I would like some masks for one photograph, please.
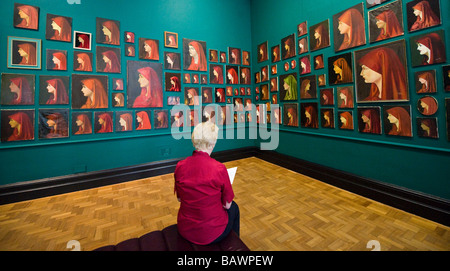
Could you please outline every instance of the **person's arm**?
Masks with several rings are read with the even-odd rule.
[[[234,197],[234,193],[229,179],[228,172],[225,166],[221,165],[219,176],[222,186],[222,204],[225,209],[229,209],[232,203]]]

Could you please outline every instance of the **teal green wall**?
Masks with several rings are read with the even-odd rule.
[[[5,73],[15,73],[36,74],[36,85],[38,86],[39,75],[65,75],[70,76],[73,72],[72,62],[73,50],[71,43],[45,40],[45,26],[47,13],[73,17],[73,30],[93,33],[93,53],[95,58],[95,29],[96,17],[120,20],[121,28],[122,74],[108,74],[110,85],[113,77],[126,79],[126,60],[138,60],[138,54],[133,58],[124,56],[123,31],[134,31],[136,38],[135,45],[137,51],[138,37],[158,39],[160,43],[160,62],[162,62],[163,51],[182,52],[182,38],[206,41],[208,48],[226,52],[229,46],[251,51],[250,26],[250,1],[232,0],[223,1],[197,0],[193,1],[177,0],[81,0],[81,4],[68,4],[66,0],[26,0],[18,2],[40,7],[39,31],[19,29],[13,27],[13,9],[15,0],[3,0],[0,12],[0,72]],[[71,136],[66,139],[38,140],[36,128],[34,142],[16,142],[0,143],[0,185],[19,182],[66,175],[76,173],[110,169],[162,160],[189,156],[193,150],[190,140],[173,140],[169,129],[142,131],[134,131],[129,134],[116,132],[106,135],[95,134],[84,136]],[[8,69],[6,65],[7,36],[25,37],[42,39],[43,59],[41,70]],[[46,48],[68,50],[68,71],[63,72],[46,71],[45,66],[45,52]],[[218,140],[216,151],[254,146],[256,140]],[[163,31],[177,32],[179,36],[179,49],[164,48]],[[21,106],[20,109],[49,108],[49,106],[39,106]],[[15,109],[20,107],[14,106],[0,106],[3,109]],[[92,110],[95,111],[115,111],[120,109],[110,107],[109,110]],[[50,108],[69,108],[66,106],[53,106]],[[38,101],[38,89],[34,101]]]
[[[443,25],[411,34],[405,30],[405,35],[388,41],[375,43],[377,45],[405,38],[407,51],[410,95],[411,102],[392,103],[402,105],[411,105],[414,137],[410,138],[365,134],[359,133],[355,122],[355,131],[320,128],[320,129],[280,127],[280,144],[277,151],[282,153],[375,180],[448,199],[450,199],[450,142],[447,141],[446,132],[444,98],[450,98],[450,93],[443,92],[442,72],[442,64],[423,67],[411,68],[409,57],[410,52],[409,37],[439,29],[446,29],[447,61],[444,65],[448,65],[450,53],[450,22],[449,18],[450,1],[440,0]],[[364,14],[367,28],[367,11],[372,10],[365,7],[365,0],[328,0],[306,1],[276,0],[253,0],[251,8],[252,12],[252,47],[254,51],[258,44],[268,41],[268,48],[281,43],[281,39],[297,31],[297,25],[305,20],[311,26],[329,18],[331,30],[333,25],[332,16],[359,3],[364,2]],[[438,100],[439,108],[437,114],[440,139],[418,138],[415,120],[421,115],[416,108],[417,100],[421,97],[414,92],[414,72],[435,68],[438,87],[438,92],[432,95]],[[333,45],[333,33],[331,33],[330,47],[309,53],[312,60],[314,55],[323,54],[325,62],[325,69],[317,71],[312,70],[312,74],[327,73],[327,59],[331,56],[373,46],[368,41],[366,46],[335,53]],[[270,60],[262,63],[256,63],[256,55],[253,54],[253,70],[258,70],[264,65],[271,65]],[[283,69],[284,61],[280,61],[278,65],[278,75],[286,73]],[[411,2],[403,0],[404,25],[406,26],[406,2]],[[354,121],[357,112],[356,107],[353,111]],[[306,102],[320,102],[317,98]],[[377,102],[377,107],[384,104]],[[337,108],[335,106],[335,121]],[[367,42],[369,37],[366,32]]]

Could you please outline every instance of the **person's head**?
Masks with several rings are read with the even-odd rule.
[[[213,123],[208,121],[208,122],[199,123],[194,129],[191,137],[194,148],[198,151],[206,152],[210,155],[214,148],[217,141],[218,135],[218,131],[219,129],[217,125]]]

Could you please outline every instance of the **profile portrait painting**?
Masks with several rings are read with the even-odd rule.
[[[135,114],[135,130],[148,130],[152,129],[151,120],[151,111],[149,110],[137,110]]]
[[[210,64],[209,75],[209,80],[211,84],[224,84],[224,69],[223,65],[217,64]]]
[[[294,127],[298,127],[298,103],[284,103],[283,106],[283,125],[288,126]]]
[[[164,52],[164,68],[170,70],[181,70],[180,55],[180,53],[172,52]]]
[[[444,32],[443,30],[439,30],[433,32],[414,36],[410,38],[411,55],[411,63],[413,67],[430,65],[442,63],[446,62],[446,53]]]
[[[131,111],[116,111],[115,114],[115,124],[116,132],[128,132],[133,131],[133,125],[134,121],[132,116],[133,112]]]
[[[168,116],[168,110],[154,110],[154,118],[153,122],[155,127],[155,129],[160,129],[167,128],[169,127]]]
[[[279,80],[279,85],[278,89],[280,93],[280,100],[283,101],[297,101],[298,99],[298,90],[297,73],[293,73],[280,75]]]
[[[324,128],[335,128],[334,113],[334,109],[332,108],[322,108],[320,109],[321,127]]]
[[[127,61],[127,98],[128,108],[163,107],[162,64],[158,63],[138,61]]]
[[[69,109],[39,109],[39,116],[38,114],[39,122],[38,129],[39,135],[39,139],[45,139],[64,138],[69,136]]]
[[[25,141],[34,140],[35,136],[34,134],[35,110],[1,110],[1,141],[6,142]]]
[[[185,104],[195,106],[193,105],[198,105],[200,104],[199,99],[201,97],[200,95],[199,88],[197,87],[185,87],[184,96]]]
[[[61,50],[47,49],[46,52],[46,56],[47,70],[62,71],[66,71],[67,69],[68,64],[67,55],[67,51],[65,50]]]
[[[116,20],[101,18],[96,17],[96,41],[97,43],[113,45],[120,45],[120,39],[121,35],[120,28],[120,22]]]
[[[134,43],[135,41],[135,34],[134,32],[126,31],[124,33],[124,39],[125,43]]]
[[[437,118],[417,118],[416,121],[417,129],[417,133],[419,137],[430,138],[436,139],[439,138],[438,126],[438,122]]]
[[[206,55],[207,50],[206,46],[207,46],[205,41],[201,41],[183,38],[183,61],[184,65],[183,66],[185,70],[198,71],[207,71],[207,59]]]
[[[300,108],[300,117],[301,127],[310,128],[319,128],[319,127],[318,107],[317,103],[301,103]]]
[[[257,46],[257,62],[259,63],[268,60],[268,41],[265,41]]]
[[[431,96],[424,96],[419,99],[417,103],[417,108],[420,113],[425,116],[430,116],[435,114],[438,110],[438,104],[437,99]]]
[[[310,75],[308,76],[300,77],[300,98],[303,99],[313,99],[317,98],[317,86],[316,75]]]
[[[239,79],[238,66],[236,66],[226,65],[226,83],[229,84],[239,84],[240,80]]]
[[[140,38],[139,39],[139,59],[148,60],[159,60],[159,40],[154,39]]]
[[[212,62],[216,63],[219,62],[219,55],[218,50],[214,49],[209,49],[209,61]]]
[[[250,62],[252,61],[250,61],[251,55],[249,51],[247,51],[243,50],[242,53],[242,65],[249,66],[250,66]]]
[[[337,95],[337,100],[338,108],[354,108],[354,101],[353,86],[345,86],[341,87],[337,87],[337,92],[336,97]]]
[[[442,66],[443,80],[444,89],[447,93],[448,92],[450,91],[450,65],[444,65],[446,66]]]
[[[92,118],[93,114],[94,113],[86,111],[82,111],[84,112],[72,112],[72,126],[71,124],[72,130],[72,135],[81,135],[92,134],[94,130],[93,127]]]
[[[281,59],[280,45],[278,44],[279,45],[272,46],[271,49],[271,62],[274,63],[280,61]]]
[[[27,74],[20,74],[2,73],[1,78],[1,100],[0,105],[30,105],[34,104],[35,90],[35,75]]]
[[[325,48],[330,46],[330,40],[329,21],[328,19],[312,26],[310,26],[309,31],[309,38],[310,46],[309,46],[311,51],[315,51],[320,49]]]
[[[96,72],[111,73],[121,73],[121,50],[120,48],[101,46],[97,46],[96,49]]]
[[[431,93],[435,93],[437,92],[436,71],[434,70],[427,70],[423,71],[415,72],[414,80],[415,84],[416,93],[420,94]]]
[[[165,47],[172,48],[178,48],[178,33],[166,31],[164,31],[164,43]]]
[[[308,74],[311,73],[311,66],[310,55],[305,55],[307,56],[300,57],[299,62],[300,63],[299,68],[300,75]]]
[[[362,2],[348,9],[334,15],[333,16],[334,48],[336,52],[352,48],[366,44],[365,31],[365,20],[363,14],[364,9]]]
[[[134,57],[136,53],[135,52],[136,48],[135,50],[135,45],[133,44],[126,44],[125,47],[125,55],[129,57]]]
[[[355,71],[356,81],[356,102],[372,102],[383,101],[387,102],[396,101],[409,101],[408,76],[406,62],[406,51],[404,39],[397,41],[357,51],[354,52]]]
[[[382,6],[372,10],[368,12],[369,20],[369,39],[371,43],[384,40],[389,39],[400,36],[404,34],[403,17],[402,3],[401,0],[398,0],[391,3]]]
[[[309,51],[309,48],[308,37],[306,36],[307,37],[303,37],[298,40],[298,54],[300,55]]]
[[[351,53],[347,53],[335,56],[328,57],[328,72],[329,84],[332,85],[352,83],[353,81],[352,55]]]
[[[180,73],[176,73],[166,72],[165,75],[165,91],[177,92],[181,92],[181,75]]]
[[[334,88],[328,88],[324,89],[321,89],[320,92],[320,105],[325,106],[333,106],[334,104]]]
[[[8,37],[8,68],[34,69],[41,69],[41,40],[39,39],[26,38],[12,37]]]
[[[73,67],[74,71],[91,72],[93,71],[93,56],[92,52],[78,51],[74,51],[73,62]]]
[[[121,92],[113,92],[112,95],[112,106],[116,108],[119,107],[123,108],[125,105],[125,97],[123,93]]]
[[[69,104],[69,97],[70,83],[69,85],[70,80],[69,76],[59,76],[43,75],[39,75],[39,105],[65,105]]]
[[[70,17],[63,16],[51,14],[47,14],[46,27],[46,39],[50,40],[68,42],[72,42],[72,18]]]
[[[241,49],[238,48],[228,47],[228,55],[229,59],[228,63],[232,64],[241,65],[242,61],[241,60]]]
[[[36,6],[14,3],[13,23],[14,27],[19,28],[34,30],[38,30],[39,24],[39,14],[40,8]]]
[[[307,21],[305,21],[303,22],[299,24],[298,23],[297,30],[297,36],[299,37],[304,35],[307,34]]]
[[[395,136],[412,137],[412,131],[411,114],[410,105],[396,105],[394,106],[383,106],[383,112],[384,132],[385,134]]]
[[[353,112],[351,111],[338,111],[338,125],[339,129],[346,130],[352,130],[354,129],[353,118]]]
[[[108,77],[101,75],[77,74],[72,74],[72,109],[87,109],[108,108]]]
[[[439,25],[441,24],[441,16],[440,5],[439,0],[414,0],[406,3],[406,9],[408,28],[409,32],[417,31]]]
[[[282,60],[285,60],[296,56],[296,44],[295,35],[293,34],[290,35],[281,39],[281,56]]]
[[[113,112],[95,112],[94,115],[94,132],[97,134],[112,133],[114,130],[113,116]]]
[[[362,133],[377,134],[381,134],[382,132],[381,115],[381,109],[378,105],[374,107],[358,107],[357,113],[358,131]]]
[[[92,34],[90,33],[78,31],[74,31],[73,47],[74,49],[87,50],[91,50],[92,40]]]

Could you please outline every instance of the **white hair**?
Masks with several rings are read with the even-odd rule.
[[[211,149],[215,146],[218,136],[218,131],[219,129],[217,125],[209,121],[201,123],[199,123],[194,129],[191,137],[194,148],[199,151],[206,151]]]

